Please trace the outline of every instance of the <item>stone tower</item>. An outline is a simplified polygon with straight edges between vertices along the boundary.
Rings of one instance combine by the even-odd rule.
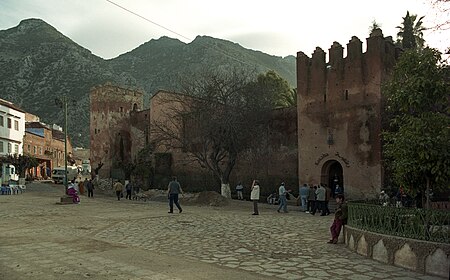
[[[91,162],[93,170],[101,161],[105,165],[100,169],[99,174],[102,177],[109,177],[115,174],[111,174],[111,170],[115,168],[114,163],[126,163],[131,161],[133,157],[133,153],[137,150],[137,145],[142,147],[142,143],[135,143],[138,139],[142,140],[143,137],[135,137],[133,134],[133,128],[138,124],[131,124],[131,120],[136,119],[136,113],[143,109],[143,92],[132,90],[108,84],[92,88],[90,94],[90,140]],[[141,121],[147,122],[145,119]]]
[[[384,38],[381,30],[377,29],[367,39],[367,51],[363,54],[362,43],[357,37],[352,37],[347,46],[347,56],[343,57],[344,49],[339,43],[334,42],[329,50],[329,61],[326,63],[326,53],[318,47],[310,58],[300,51],[297,56],[298,124],[299,170],[299,177],[300,183],[327,184],[333,188],[337,184],[344,187],[345,194],[352,198],[360,198],[369,196],[379,190],[383,181],[383,174],[380,137],[382,121],[381,110],[381,85],[386,79],[396,60],[397,52],[391,37]]]

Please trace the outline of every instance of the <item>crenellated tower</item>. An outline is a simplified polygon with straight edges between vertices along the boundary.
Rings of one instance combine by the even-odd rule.
[[[381,160],[381,85],[387,78],[395,63],[398,52],[395,47],[391,37],[383,37],[381,29],[375,29],[367,40],[367,51],[363,52],[362,42],[354,35],[346,46],[347,53],[344,58],[344,48],[337,42],[333,42],[328,51],[328,61],[326,61],[326,54],[321,48],[317,47],[310,58],[302,52],[297,53],[298,135],[299,159],[299,173],[300,183],[324,183],[333,187],[337,184],[344,187],[346,194],[352,197],[363,197],[380,189],[383,181],[383,174]]]
[[[94,169],[101,161],[104,165],[99,172],[101,177],[118,177],[111,174],[111,170],[116,168],[115,164],[131,162],[138,150],[142,148],[145,136],[142,133],[148,123],[147,114],[143,117],[139,117],[144,105],[142,91],[132,90],[107,83],[93,88],[90,90],[90,139],[91,163]],[[135,134],[139,131],[139,135]]]

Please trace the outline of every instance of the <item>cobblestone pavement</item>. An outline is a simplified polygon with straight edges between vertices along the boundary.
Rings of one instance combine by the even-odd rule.
[[[234,201],[229,207],[209,207],[185,206],[182,214],[167,214],[167,204],[158,202],[117,201],[112,197],[103,196],[90,199],[83,197],[80,205],[55,205],[60,190],[45,184],[33,184],[25,194],[13,196],[0,196],[1,225],[0,230],[0,279],[104,279],[406,279],[441,279],[436,277],[427,276],[365,258],[347,250],[343,244],[333,245],[325,243],[329,238],[328,229],[333,218],[308,215],[293,209],[289,214],[280,214],[275,211],[275,206],[263,205],[259,216],[251,216],[252,205],[248,202]]]

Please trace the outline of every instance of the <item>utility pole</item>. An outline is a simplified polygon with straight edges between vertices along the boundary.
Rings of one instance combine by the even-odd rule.
[[[64,194],[67,192],[68,186],[67,162],[67,131],[68,129],[67,122],[68,124],[67,117],[68,102],[67,95],[65,94],[60,98],[56,98],[55,100],[55,104],[59,107],[63,109],[64,113],[64,168],[65,166],[64,184],[65,189]]]
[[[67,167],[67,97],[65,94],[63,98],[64,112],[64,146],[65,150],[64,154],[65,172],[64,187],[65,185],[65,193],[67,192],[68,186]]]

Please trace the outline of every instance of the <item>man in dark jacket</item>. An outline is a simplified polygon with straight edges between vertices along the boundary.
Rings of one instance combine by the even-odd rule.
[[[177,180],[177,177],[174,176],[168,186],[168,190],[169,204],[170,209],[168,213],[173,213],[173,205],[175,202],[180,214],[182,211],[182,209],[180,205],[178,200],[179,194],[183,194],[183,192],[179,183]]]

